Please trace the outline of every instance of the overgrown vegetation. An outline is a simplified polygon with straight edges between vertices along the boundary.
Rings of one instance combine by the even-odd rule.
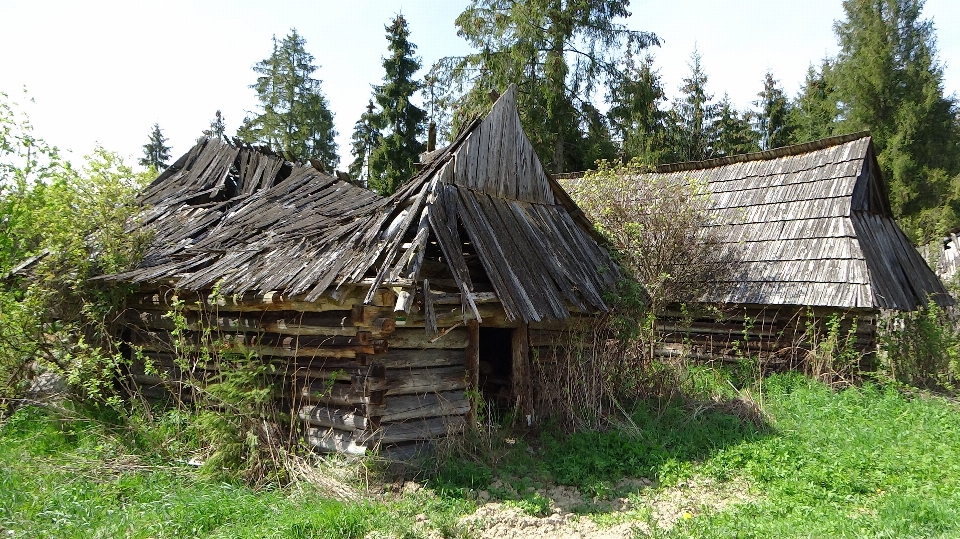
[[[58,150],[35,135],[29,121],[5,95],[0,100],[0,225],[3,239],[0,254],[0,414],[27,389],[28,374],[50,370],[66,378],[82,397],[97,400],[110,398],[114,375],[120,371],[120,353],[109,332],[125,292],[122,287],[105,287],[89,280],[97,275],[122,271],[136,261],[148,238],[140,234],[127,234],[123,227],[136,211],[134,196],[147,179],[145,174],[135,174],[116,154],[98,148],[78,169],[62,158]]]

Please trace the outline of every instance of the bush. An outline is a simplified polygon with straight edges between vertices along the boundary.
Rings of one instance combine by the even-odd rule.
[[[134,173],[117,154],[99,148],[77,169],[60,157],[59,151],[34,135],[30,123],[5,94],[0,94],[0,239],[0,346],[0,415],[26,390],[31,370],[53,370],[64,376],[84,397],[107,398],[123,359],[111,337],[111,328],[126,290],[115,286],[98,286],[91,277],[122,271],[136,263],[149,237],[142,233],[127,234],[124,226],[138,210],[134,196],[146,182],[146,175]]]

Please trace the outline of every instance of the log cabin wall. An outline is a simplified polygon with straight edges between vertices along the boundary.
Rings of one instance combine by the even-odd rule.
[[[838,348],[848,346],[869,362],[877,349],[877,321],[880,311],[876,309],[840,309],[817,307],[752,305],[725,305],[710,310],[693,308],[689,310],[672,309],[659,318],[657,327],[663,346],[657,353],[662,357],[684,357],[699,361],[713,361],[736,362],[746,359],[757,361],[766,368],[778,370],[806,367],[819,354],[825,353],[828,341],[833,341]]]
[[[482,328],[476,320],[463,321],[462,307],[440,308],[439,326],[434,334],[427,334],[425,319],[416,307],[409,313],[395,311],[398,294],[391,289],[379,289],[371,306],[362,303],[363,295],[355,291],[335,299],[325,295],[313,302],[276,293],[224,297],[208,291],[184,292],[164,287],[138,293],[129,298],[123,321],[128,329],[128,342],[138,358],[131,375],[143,394],[157,398],[171,394],[187,402],[229,363],[219,361],[222,356],[240,353],[274,365],[277,404],[297,416],[306,443],[319,451],[363,454],[372,449],[395,449],[459,433],[476,419],[476,399],[483,399],[493,406],[519,410],[530,424],[540,417],[534,407],[537,396],[530,382],[531,364],[548,348],[552,350],[570,339],[563,323],[528,324],[508,321],[502,305],[491,301],[481,304],[488,328],[508,335],[509,353],[505,384],[495,386],[501,391],[486,391],[487,366],[480,361],[481,353],[494,344],[480,340]]]

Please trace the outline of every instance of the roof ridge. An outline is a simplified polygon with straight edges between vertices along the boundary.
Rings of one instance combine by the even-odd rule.
[[[757,152],[722,157],[699,161],[692,161],[659,165],[655,170],[660,173],[714,168],[730,164],[774,159],[816,151],[872,136],[869,131],[860,131],[854,133],[844,134],[798,144]]]

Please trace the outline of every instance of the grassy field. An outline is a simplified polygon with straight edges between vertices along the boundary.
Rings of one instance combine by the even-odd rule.
[[[581,492],[582,502],[564,508],[605,527],[635,521],[637,537],[960,537],[960,407],[942,396],[910,395],[873,385],[836,391],[797,375],[776,375],[749,389],[762,412],[759,421],[749,421],[742,406],[686,400],[638,405],[621,429],[565,435],[550,426],[537,433],[502,433],[477,441],[467,454],[449,457],[425,482],[426,488],[408,494],[376,495],[349,502],[334,501],[307,485],[258,491],[214,479],[168,457],[153,456],[107,423],[63,419],[36,408],[22,408],[0,428],[0,529],[4,537],[245,537],[322,538],[476,536],[481,532],[457,523],[483,500],[501,501],[535,517],[549,514],[557,484]],[[661,502],[672,498],[673,518],[666,518]]]

